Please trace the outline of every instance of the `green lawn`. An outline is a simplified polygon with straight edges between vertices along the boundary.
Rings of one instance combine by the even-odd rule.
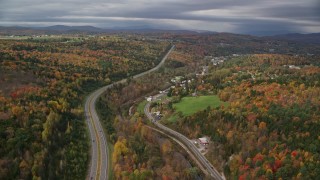
[[[196,97],[184,97],[179,103],[173,104],[173,106],[176,110],[176,112],[177,112],[181,111],[184,116],[188,116],[194,114],[194,113],[205,109],[209,106],[212,108],[218,107],[219,106],[223,104],[225,106],[229,105],[228,104],[228,103],[220,101],[219,97],[217,96],[200,96]]]
[[[140,115],[144,114],[144,108],[147,103],[147,102],[148,101],[144,100],[138,104],[137,108],[137,112],[139,112],[139,114],[142,114]]]

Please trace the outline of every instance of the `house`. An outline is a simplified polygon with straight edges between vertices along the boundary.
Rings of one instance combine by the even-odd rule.
[[[171,79],[172,84],[173,83],[177,83],[182,82],[180,81],[184,78],[181,76],[176,76],[175,78]]]
[[[155,116],[155,120],[160,120],[162,116],[163,115],[159,112],[161,111],[157,111],[153,113]]]
[[[207,66],[202,66],[202,69],[200,74],[197,73],[196,76],[202,76],[207,74],[209,69],[209,67]]]
[[[289,69],[302,69],[300,67],[293,65],[288,65]]]
[[[204,75],[208,73],[208,68],[209,70],[208,66],[203,66],[202,69],[202,73],[200,74]]]
[[[148,97],[146,98],[148,102],[151,102],[153,98],[151,95],[150,97]]]
[[[204,145],[208,145],[209,143],[208,139],[206,138],[208,137],[201,137],[203,138],[199,138],[200,144]]]

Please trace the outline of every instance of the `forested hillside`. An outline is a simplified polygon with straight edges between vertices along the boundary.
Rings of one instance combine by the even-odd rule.
[[[186,153],[169,139],[150,129],[143,115],[143,98],[166,88],[171,87],[164,101],[152,104],[153,111],[160,111],[164,116],[162,122],[186,135],[191,139],[208,136],[211,142],[206,151],[206,156],[218,170],[223,171],[228,179],[254,179],[295,179],[315,179],[320,176],[320,139],[318,131],[320,127],[320,90],[319,45],[307,45],[271,39],[222,33],[218,34],[163,34],[140,35],[100,36],[69,35],[21,38],[0,40],[0,179],[83,179],[86,175],[89,152],[89,141],[84,120],[83,106],[84,98],[92,91],[102,86],[127,77],[127,82],[108,91],[98,100],[97,107],[109,141],[114,147],[112,154],[113,178],[144,179],[186,179],[202,178],[202,174],[194,165]],[[151,68],[159,63],[170,44],[167,40],[173,41],[177,48],[170,55],[165,65],[156,72],[139,79],[131,79],[133,75]],[[177,111],[190,108],[188,99],[203,105],[212,104],[217,108],[210,107],[195,113]],[[211,99],[217,102],[201,103]]]
[[[198,60],[202,59],[205,56],[228,56],[234,54],[257,54],[266,53],[291,54],[320,54],[320,45],[316,44],[306,44],[302,42],[297,42],[274,38],[266,37],[259,37],[247,35],[243,35],[226,33],[220,33],[216,34],[166,34],[161,37],[166,38],[174,41],[177,47],[180,51],[190,55],[195,56],[199,58]]]
[[[101,120],[105,128],[111,143],[114,144],[112,156],[113,175],[113,179],[196,179],[203,178],[203,174],[193,162],[188,155],[178,144],[174,143],[171,139],[156,131],[148,126],[149,122],[144,116],[143,109],[145,104],[139,102],[149,95],[156,93],[160,90],[167,88],[170,84],[167,80],[176,75],[182,75],[195,68],[191,64],[179,62],[177,58],[176,51],[173,51],[164,65],[157,71],[138,79],[129,79],[126,84],[117,85],[112,89],[108,90],[99,100],[97,104],[97,108],[100,113]],[[129,111],[132,113],[129,115]]]
[[[0,47],[0,152],[0,179],[84,179],[86,172],[88,160],[89,147],[83,114],[83,108],[82,104],[86,95],[96,88],[120,79],[128,77],[151,68],[159,62],[169,46],[167,42],[145,41],[121,38],[116,36],[82,37],[63,37],[33,38],[17,40],[0,40]]]
[[[320,175],[320,138],[319,134],[320,122],[320,86],[319,82],[320,76],[320,56],[268,54],[255,54],[231,58],[216,66],[209,64],[209,73],[200,77],[202,84],[198,84],[197,89],[198,93],[217,93],[220,99],[230,104],[216,108],[209,108],[189,116],[180,118],[176,123],[165,122],[171,126],[192,138],[196,138],[208,135],[212,141],[209,147],[209,151],[206,155],[211,162],[217,167],[224,170],[227,177],[231,179],[279,179],[317,179]]]

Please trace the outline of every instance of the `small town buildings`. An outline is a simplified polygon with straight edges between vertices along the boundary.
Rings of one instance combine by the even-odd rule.
[[[215,57],[211,59],[212,64],[216,66],[217,65],[221,64],[228,59],[227,58],[227,57],[222,56],[220,57]]]

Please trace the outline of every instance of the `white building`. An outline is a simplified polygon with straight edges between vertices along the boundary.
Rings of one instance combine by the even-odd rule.
[[[208,139],[206,138],[208,137],[201,137],[203,138],[199,138],[200,144],[204,145],[208,145],[209,143]]]
[[[147,101],[150,102],[152,101],[153,97],[151,96],[149,97],[147,97]]]

